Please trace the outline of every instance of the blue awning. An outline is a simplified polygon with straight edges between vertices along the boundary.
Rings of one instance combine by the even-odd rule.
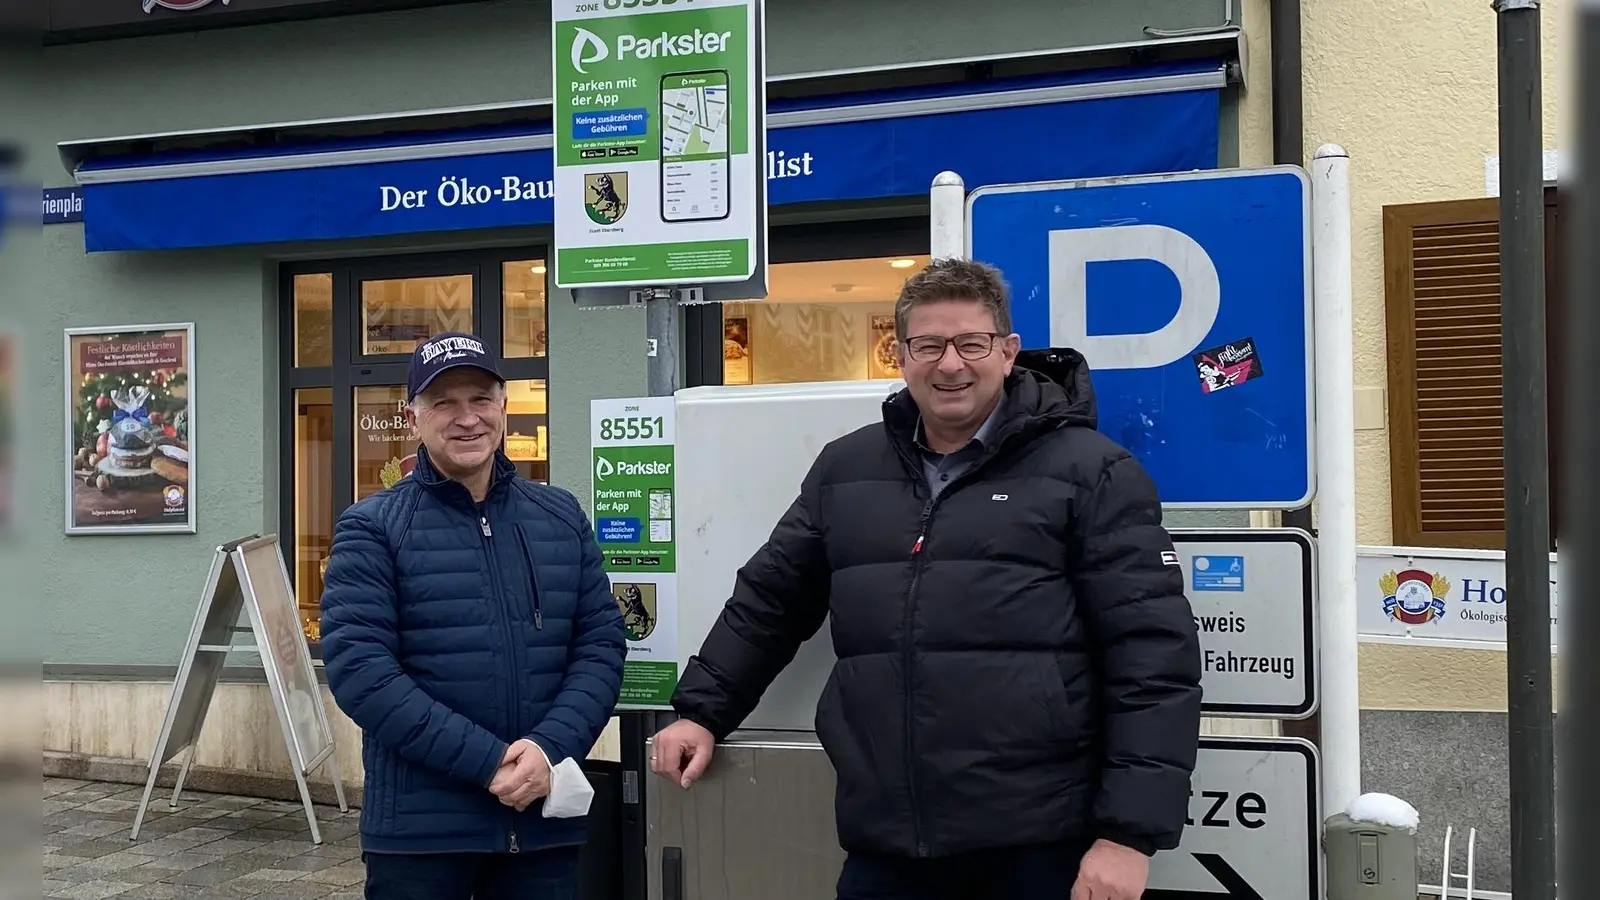
[[[987,184],[1192,170],[1217,166],[1219,95],[1227,79],[1221,63],[1188,63],[1026,78],[769,103],[767,178],[771,205],[922,196],[938,171],[956,170],[971,187]],[[545,122],[279,146],[226,148],[90,159],[73,172],[82,189],[86,250],[161,250],[544,225],[552,223],[552,140]]]

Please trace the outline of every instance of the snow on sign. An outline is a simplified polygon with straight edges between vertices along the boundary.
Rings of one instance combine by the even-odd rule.
[[[1200,639],[1204,712],[1211,715],[1300,719],[1314,714],[1318,701],[1315,594],[1315,541],[1304,531],[1292,528],[1176,529],[1171,530]]]
[[[1145,900],[1321,900],[1323,877],[1320,844],[1320,763],[1314,745],[1302,740],[1277,738],[1221,739],[1202,738],[1191,790],[1188,820],[1179,848],[1159,853],[1152,860]]]

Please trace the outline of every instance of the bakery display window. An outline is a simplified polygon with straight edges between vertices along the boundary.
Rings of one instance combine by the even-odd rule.
[[[895,351],[894,302],[904,281],[930,263],[927,255],[898,255],[881,257],[821,260],[773,264],[769,269],[769,294],[763,301],[723,304],[721,312],[723,332],[723,383],[727,385],[892,379],[900,377]]]

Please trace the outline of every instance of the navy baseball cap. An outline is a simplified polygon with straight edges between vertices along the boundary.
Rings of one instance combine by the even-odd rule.
[[[411,401],[442,373],[455,367],[470,366],[485,371],[504,385],[505,379],[499,370],[496,358],[479,337],[470,334],[457,332],[446,332],[431,337],[416,347],[410,362],[407,401]]]

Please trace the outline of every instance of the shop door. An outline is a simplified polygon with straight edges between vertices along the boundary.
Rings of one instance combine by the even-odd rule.
[[[390,486],[412,471],[418,450],[405,419],[406,391],[410,354],[419,343],[447,330],[475,333],[499,352],[508,382],[507,437],[504,448],[526,478],[548,481],[546,270],[542,252],[524,250],[292,264],[282,271],[284,374],[282,532],[307,637],[316,653],[322,580],[337,518],[350,505]]]

